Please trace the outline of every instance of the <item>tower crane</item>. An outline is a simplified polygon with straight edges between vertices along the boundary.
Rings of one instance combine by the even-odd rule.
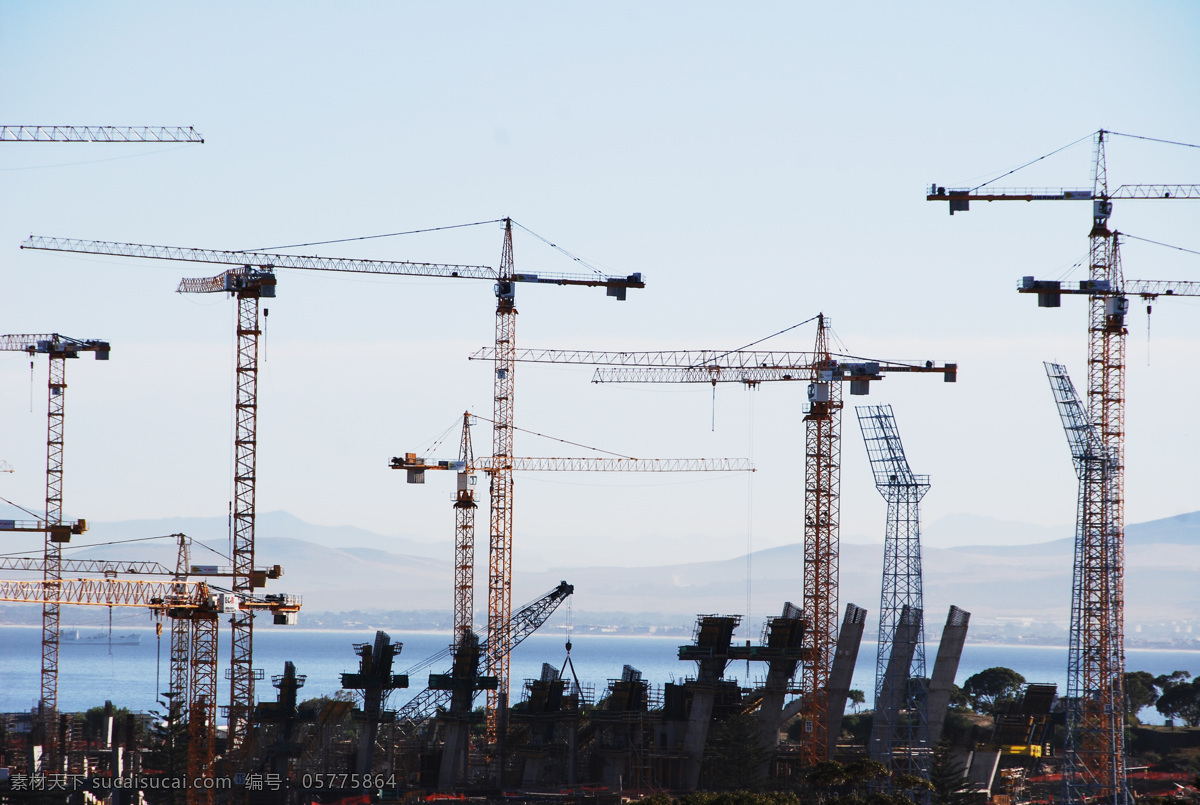
[[[215,750],[215,734],[217,663],[217,630],[218,612],[212,607],[169,606],[165,609],[152,610],[159,616],[164,614],[170,619],[170,683],[167,695],[171,724],[187,721],[194,738],[189,745],[190,779],[212,773],[212,760]],[[173,569],[159,562],[131,560],[77,559],[64,558],[61,563],[61,572],[91,574],[111,578],[127,575],[170,576],[176,584],[176,600],[185,600],[189,576],[216,577],[233,577],[232,567],[190,564],[191,537],[180,533],[169,535],[177,541],[177,560]],[[0,570],[40,571],[44,563],[39,557],[0,557]],[[43,521],[0,521],[0,530],[44,531]],[[211,793],[197,787],[188,791],[188,805],[211,801]],[[276,566],[255,570],[257,575],[274,580],[282,576],[282,567]]]
[[[640,272],[622,276],[551,273],[522,273],[515,270],[512,241],[512,219],[505,218],[500,267],[335,258],[246,251],[238,252],[32,236],[21,247],[28,249],[231,265],[241,267],[222,274],[235,284],[239,276],[263,275],[262,282],[278,268],[376,274],[492,280],[497,301],[495,316],[494,403],[493,459],[498,463],[491,475],[489,561],[489,627],[502,640],[511,616],[512,486],[511,470],[513,413],[515,386],[515,290],[517,283],[526,283],[605,288],[607,296],[623,301],[629,289],[645,288]],[[241,663],[240,701],[231,705],[231,713],[249,713],[253,705],[253,677],[249,663]],[[508,691],[508,651],[501,651],[494,672],[500,679],[501,690]]]
[[[60,579],[53,585],[31,580],[0,581],[0,601],[66,605],[147,608],[157,615],[211,624],[211,632],[192,635],[189,686],[193,698],[189,723],[189,779],[213,774],[211,761],[214,754],[215,728],[215,689],[217,662],[215,628],[218,615],[238,610],[272,611],[278,619],[294,618],[301,605],[300,597],[288,595],[241,596],[213,589],[205,581],[189,581],[178,578],[167,581],[124,580],[108,577]],[[189,802],[211,802],[211,795],[199,788],[189,795]],[[179,672],[173,651],[172,684],[178,684],[174,678]]]
[[[109,342],[96,339],[78,339],[54,334],[20,334],[0,336],[0,351],[20,351],[30,355],[45,354],[49,359],[47,418],[46,512],[44,522],[19,529],[45,532],[42,570],[48,598],[43,602],[41,682],[40,704],[44,718],[53,720],[57,705],[57,692],[60,614],[58,602],[50,600],[61,577],[62,543],[69,541],[72,533],[81,533],[86,527],[85,521],[64,525],[62,518],[64,425],[66,380],[65,375],[66,360],[78,358],[81,352],[92,352],[96,360],[108,360],[111,349]],[[0,523],[0,530],[19,530],[14,522]],[[52,740],[47,753],[52,763],[56,755]]]
[[[734,350],[687,350],[651,352],[556,350],[526,350],[514,357],[518,361],[599,365],[592,382],[689,383],[739,382],[749,386],[776,381],[807,381],[809,403],[804,417],[806,432],[804,549],[804,611],[810,623],[805,633],[805,660],[801,663],[804,730],[800,756],[809,766],[829,757],[827,686],[837,641],[840,461],[841,386],[849,381],[851,395],[868,395],[870,384],[892,373],[941,373],[945,382],[957,382],[957,364],[912,364],[851,358],[829,352],[827,329],[829,320],[819,314],[814,352]],[[489,359],[492,351],[485,349],[472,354],[472,359]]]
[[[1123,627],[1125,338],[1128,296],[1191,295],[1188,283],[1124,280],[1119,255],[1119,233],[1108,228],[1114,199],[1200,199],[1200,185],[1156,184],[1122,185],[1110,192],[1106,164],[1106,142],[1113,133],[1102,129],[1095,134],[1091,189],[989,189],[990,182],[974,188],[946,189],[935,184],[928,190],[927,200],[948,202],[950,213],[969,211],[970,201],[1092,201],[1092,223],[1089,232],[1089,277],[1075,289],[1064,289],[1060,282],[1023,277],[1017,291],[1037,294],[1039,307],[1059,307],[1062,293],[1079,293],[1090,297],[1088,336],[1088,417],[1112,463],[1103,484],[1086,484],[1080,489],[1095,497],[1080,508],[1085,521],[1077,530],[1076,562],[1067,684],[1067,737],[1064,764],[1064,797],[1070,805],[1096,800],[1121,805],[1128,802],[1124,756],[1124,675]]]
[[[459,461],[434,461],[430,463],[412,453],[391,459],[391,468],[407,470],[409,483],[423,483],[425,469],[446,470],[453,469],[458,472],[458,493],[455,501],[456,527],[454,625],[456,644],[472,630],[473,613],[474,561],[474,507],[472,487],[476,472],[484,472],[492,476],[506,464],[508,471],[577,471],[638,472],[753,471],[753,465],[746,459],[652,459],[620,458],[525,458],[511,457],[506,461],[499,461],[494,457],[470,458],[470,413],[465,411]],[[492,699],[507,696],[508,691],[498,685],[496,690],[488,689],[489,703],[487,723],[489,742],[495,742],[497,701]],[[494,643],[500,651],[509,651],[502,636]],[[507,659],[499,659],[494,653],[488,657],[507,667]]]
[[[237,299],[236,352],[235,446],[232,553],[234,594],[249,595],[266,581],[254,575],[257,399],[259,320],[259,302],[261,298],[275,298],[276,279],[272,272],[243,267],[208,278],[184,278],[177,289],[181,293],[203,293],[226,292]],[[253,632],[254,612],[249,610],[238,610],[231,613],[231,628],[229,733],[231,749],[241,750],[247,742],[254,702]],[[196,621],[197,628],[209,628],[209,624]]]
[[[453,461],[421,458],[412,452],[390,460],[391,469],[407,471],[408,483],[423,484],[425,470],[451,470],[457,472],[456,521],[454,629],[456,636],[465,634],[473,628],[474,544],[473,518],[469,513],[474,507],[474,480],[476,472],[494,473],[497,462],[491,457],[473,457],[470,438],[471,414],[464,411],[459,460]],[[635,472],[702,472],[755,471],[748,459],[640,459],[628,457],[599,458],[513,457],[510,462],[512,471]]]
[[[871,759],[887,764],[892,770],[928,778],[929,740],[928,715],[924,688],[910,685],[910,680],[927,680],[923,625],[923,601],[919,503],[929,489],[929,475],[914,475],[907,460],[890,405],[855,407],[877,488],[888,504],[877,650],[874,717],[870,745]]]

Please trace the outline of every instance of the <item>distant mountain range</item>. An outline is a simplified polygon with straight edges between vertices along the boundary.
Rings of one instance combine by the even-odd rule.
[[[328,626],[338,620],[317,613],[426,611],[430,627],[444,626],[451,602],[451,545],[382,536],[358,528],[315,526],[280,511],[259,516],[256,547],[260,565],[282,564],[286,575],[267,589],[304,595],[304,613]],[[750,611],[755,622],[779,611],[785,601],[801,603],[802,547],[793,543],[733,559],[641,567],[590,565],[515,572],[514,604],[532,599],[564,579],[576,586],[573,605],[577,622],[688,627],[698,613],[745,613],[747,598],[747,567],[750,573]],[[1030,544],[998,544],[961,547],[924,547],[923,556],[927,629],[935,636],[951,603],[972,612],[973,632],[1005,639],[1065,641],[1070,606],[1072,539],[1066,538]],[[1130,640],[1199,648],[1200,626],[1200,512],[1127,526],[1126,630]],[[216,550],[226,550],[224,517],[97,524],[88,534],[88,542],[138,539],[183,531]],[[841,542],[840,600],[865,606],[873,615],[879,605],[882,545]],[[68,555],[82,558],[151,559],[173,567],[176,549],[170,540],[153,540],[68,550]],[[477,609],[485,609],[486,555],[477,549]],[[1036,531],[1037,527],[994,522],[971,532],[994,534],[1017,528]],[[219,558],[197,544],[192,557],[196,564],[223,563]],[[13,606],[4,606],[0,617],[7,617]]]

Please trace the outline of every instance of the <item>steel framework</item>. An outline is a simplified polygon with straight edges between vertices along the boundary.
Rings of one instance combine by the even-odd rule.
[[[274,273],[245,266],[213,277],[182,279],[178,288],[179,293],[230,293],[237,300],[235,425],[234,444],[234,492],[232,514],[232,583],[234,595],[245,598],[252,597],[256,579],[254,573],[255,539],[256,454],[258,354],[260,298],[274,298],[277,284]],[[237,609],[231,615],[230,693],[228,717],[230,750],[235,753],[241,751],[248,739],[254,700],[254,682],[260,676],[253,667],[253,638],[254,614],[252,610]],[[210,681],[206,673],[193,681],[199,685],[192,699],[203,702],[208,712],[215,709],[215,678]],[[204,618],[193,622],[193,629],[199,629],[203,639],[208,639],[210,626]],[[209,718],[207,723],[215,725],[215,718]]]
[[[4,125],[0,127],[0,141],[51,142],[139,142],[162,143],[185,142],[203,143],[205,139],[192,127],[161,127],[66,126]]]
[[[525,283],[606,288],[607,295],[623,301],[629,288],[645,288],[641,273],[619,276],[515,272],[512,247],[512,220],[506,217],[501,267],[332,258],[257,252],[239,252],[35,236],[31,236],[21,248],[243,266],[241,271],[232,271],[180,290],[237,292],[238,277],[254,273],[250,266],[258,267],[258,273],[273,277],[273,268],[284,268],[359,273],[494,280],[497,299],[493,457],[503,462],[512,455],[513,357],[515,353],[515,283]],[[490,520],[489,595],[489,632],[494,632],[497,647],[507,647],[511,604],[512,482],[510,468],[502,465],[493,472]],[[231,669],[233,686],[252,695],[253,681],[248,663],[239,663]],[[508,693],[508,660],[506,651],[495,661],[502,672],[500,691]],[[231,702],[231,722],[242,712]],[[240,634],[250,635],[250,628],[242,628]],[[251,645],[248,638],[242,641],[246,650]]]
[[[821,315],[817,317],[816,349],[812,352],[777,352],[730,350],[693,350],[658,352],[554,350],[525,350],[516,356],[517,362],[605,364],[614,368],[598,368],[593,382],[696,383],[738,382],[751,386],[763,381],[809,381],[809,403],[806,413],[804,609],[811,620],[805,635],[805,659],[802,665],[803,733],[801,743],[801,759],[810,766],[829,757],[827,687],[837,640],[841,385],[849,381],[851,395],[867,395],[870,385],[891,373],[940,373],[946,383],[957,381],[957,364],[936,365],[933,361],[911,364],[850,358],[828,351],[828,319]],[[495,351],[483,348],[470,356],[474,360],[494,359]]]
[[[254,565],[255,529],[257,391],[259,323],[259,301],[263,289],[269,287],[273,297],[273,284],[238,290],[237,357],[235,459],[232,560],[234,569],[233,586],[235,594],[250,595],[253,590],[252,570]],[[229,731],[231,750],[242,749],[248,739],[254,698],[253,635],[254,613],[240,610],[231,617],[230,696]]]
[[[474,635],[474,536],[476,505],[474,497],[474,477],[469,471],[474,461],[474,456],[470,433],[470,412],[464,412],[462,434],[460,440],[459,459],[465,467],[458,473],[455,503],[455,572],[453,614],[453,623],[456,648],[469,634]]]
[[[1039,307],[1059,307],[1061,293],[1089,295],[1087,420],[1094,426],[1106,467],[1104,481],[1081,482],[1068,671],[1067,736],[1064,763],[1064,796],[1069,805],[1095,801],[1123,805],[1130,801],[1124,766],[1123,558],[1124,554],[1123,472],[1125,353],[1127,294],[1136,294],[1148,300],[1161,296],[1196,295],[1200,290],[1194,283],[1135,280],[1124,283],[1119,256],[1118,233],[1109,229],[1114,199],[1200,199],[1200,185],[1124,185],[1109,191],[1105,147],[1111,131],[1099,130],[1094,139],[1092,189],[995,190],[930,188],[927,200],[948,201],[950,213],[968,211],[970,201],[1084,200],[1092,203],[1092,224],[1089,233],[1089,277],[1075,289],[1062,288],[1059,281],[1037,281],[1025,276],[1017,290],[1038,295]]]
[[[888,503],[877,650],[874,718],[870,745],[871,759],[887,763],[893,770],[928,778],[928,717],[922,684],[927,677],[923,627],[923,603],[919,505],[929,488],[929,476],[913,474],[907,461],[891,405],[855,407],[878,491]],[[904,657],[911,660],[902,668]]]
[[[498,679],[497,689],[487,691],[487,727],[489,744],[494,744],[497,731],[497,708],[502,696],[506,699],[510,689],[510,671],[513,496],[512,458],[513,454],[513,411],[515,383],[515,331],[516,327],[515,288],[511,280],[514,270],[511,220],[506,221],[499,274],[495,289],[496,297],[493,429],[492,459],[494,464],[490,477],[488,612],[489,673]]]
[[[471,413],[464,411],[459,461],[427,460],[412,454],[392,458],[390,468],[409,472],[409,483],[423,483],[425,470],[453,470],[457,472],[457,492],[455,500],[456,522],[454,625],[455,634],[462,636],[473,630],[474,540],[474,472],[484,472],[493,477],[501,470],[510,475],[513,471],[654,472],[753,471],[753,466],[748,459],[640,459],[632,457],[605,458],[503,457],[490,456],[474,458],[470,439]],[[489,572],[489,583],[495,573]]]
[[[562,581],[558,586],[514,612],[510,622],[508,650],[513,649],[544,624],[563,601],[573,593],[574,586]],[[397,721],[416,723],[425,721],[450,702],[453,692],[448,689],[425,688],[397,711]],[[490,658],[500,650],[499,646],[492,644],[489,636],[479,646],[478,651],[485,658]]]
[[[837,639],[840,502],[841,414],[841,382],[834,382],[836,361],[829,354],[826,322],[822,313],[819,317],[808,395],[808,408],[804,417],[806,436],[803,587],[804,611],[809,621],[804,637],[805,661],[801,663],[802,694],[804,699],[800,717],[804,727],[801,749],[802,762],[810,766],[828,758],[828,681]]]
[[[47,593],[43,602],[40,690],[40,712],[46,724],[54,724],[56,719],[60,617],[60,606],[56,595],[62,576],[62,542],[69,541],[72,529],[63,527],[62,513],[65,398],[66,387],[65,366],[67,358],[78,358],[80,352],[93,352],[97,360],[107,360],[111,349],[108,341],[75,339],[56,334],[24,334],[0,336],[0,351],[21,351],[32,355],[40,353],[48,356],[47,437],[45,538],[41,568]],[[55,768],[57,753],[53,736],[57,734],[57,729],[46,729],[46,768]]]
[[[1077,511],[1067,687],[1067,727],[1064,760],[1064,784],[1071,796],[1081,799],[1096,791],[1115,791],[1125,799],[1123,752],[1123,637],[1121,613],[1123,553],[1119,528],[1112,521],[1116,511],[1112,497],[1120,459],[1095,426],[1078,397],[1064,366],[1047,363],[1045,368],[1067,439],[1079,484]],[[1122,750],[1114,764],[1109,749],[1112,745]]]

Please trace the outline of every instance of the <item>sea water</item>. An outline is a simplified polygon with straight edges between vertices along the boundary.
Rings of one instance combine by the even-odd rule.
[[[124,627],[113,634],[141,633],[140,645],[110,645],[102,638],[83,645],[65,642],[60,646],[58,691],[59,711],[77,712],[109,702],[140,712],[164,711],[162,692],[169,687],[169,631],[157,638],[153,629]],[[300,699],[331,695],[341,688],[340,673],[357,671],[359,659],[353,646],[374,641],[375,631],[336,631],[262,625],[254,630],[255,666],[264,670],[266,678],[256,684],[258,701],[276,700],[270,677],[282,675],[285,661],[291,660],[305,680]],[[683,637],[592,635],[572,636],[571,662],[581,684],[602,695],[609,680],[620,678],[625,664],[638,669],[653,686],[696,676],[696,664],[678,660],[678,646],[691,642]],[[36,705],[40,689],[40,626],[0,626],[0,712],[28,711]],[[986,667],[1003,666],[1014,669],[1030,682],[1057,683],[1060,695],[1065,692],[1067,647],[975,644],[967,640],[957,674],[957,684]],[[391,633],[392,639],[404,645],[394,664],[394,673],[411,672],[411,689],[395,691],[387,705],[395,709],[423,687],[429,674],[448,671],[450,663],[447,656],[427,665],[423,661],[449,648],[449,633]],[[519,701],[522,681],[541,676],[543,662],[563,670],[567,655],[562,628],[528,637],[513,653],[511,668],[513,699]],[[1200,651],[1128,649],[1125,669],[1157,675],[1181,670],[1200,675]],[[851,687],[865,691],[868,708],[873,698],[876,658],[876,643],[863,640]],[[766,672],[763,663],[730,662],[725,677],[737,679],[743,686],[760,683]],[[220,635],[218,680],[224,681],[229,658],[228,631]],[[1141,713],[1143,722],[1162,723],[1158,713],[1149,708]],[[937,644],[927,646],[928,668],[931,672]],[[83,630],[80,635],[107,634],[105,629]],[[219,689],[222,702],[228,697],[227,682]]]

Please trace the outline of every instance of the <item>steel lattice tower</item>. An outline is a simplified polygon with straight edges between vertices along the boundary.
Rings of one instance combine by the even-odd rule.
[[[456,648],[473,630],[474,544],[475,513],[477,506],[474,499],[473,474],[474,457],[470,434],[470,413],[465,411],[463,418],[463,428],[460,443],[459,459],[463,465],[457,479],[457,491],[454,505],[456,521],[455,534],[455,580],[453,609],[455,642]]]
[[[44,546],[43,578],[48,596],[57,594],[60,586],[62,549],[54,534],[49,530],[62,525],[63,444],[66,382],[65,377],[65,353],[61,351],[49,351],[49,360],[46,497],[46,522],[47,530]],[[43,604],[42,635],[41,706],[44,719],[46,745],[52,747],[57,703],[58,660],[60,609],[58,603]]]
[[[64,435],[66,383],[65,376],[66,360],[78,358],[80,352],[92,352],[98,360],[107,360],[111,349],[109,342],[71,338],[55,334],[17,334],[0,336],[0,351],[20,351],[33,355],[43,353],[48,356],[46,497],[45,519],[36,529],[45,533],[42,566],[45,595],[43,603],[39,713],[43,750],[40,772],[53,773],[60,771],[62,757],[58,751],[57,687],[59,662],[60,605],[57,601],[62,583],[62,543],[69,541],[72,533],[81,533],[83,520],[75,525],[64,525],[62,517]]]
[[[1067,727],[1064,758],[1064,794],[1072,803],[1099,798],[1106,802],[1122,803],[1130,801],[1125,782],[1123,743],[1123,626],[1121,617],[1123,549],[1113,532],[1120,533],[1119,523],[1114,523],[1113,479],[1119,479],[1119,452],[1104,444],[1102,431],[1096,427],[1079,400],[1064,367],[1046,363],[1046,369],[1070,447],[1079,483],[1067,687]]]
[[[495,332],[493,440],[492,457],[494,464],[490,477],[490,519],[488,617],[488,639],[491,647],[489,672],[498,679],[498,688],[488,691],[488,743],[494,745],[496,734],[496,710],[501,697],[507,698],[509,690],[511,601],[513,475],[512,471],[516,309],[515,304],[514,261],[511,219],[506,219],[501,261],[495,289],[497,300]]]
[[[809,407],[804,419],[806,427],[805,498],[803,591],[804,609],[810,621],[803,640],[808,651],[802,665],[802,689],[805,700],[801,713],[804,731],[801,743],[801,761],[810,766],[828,758],[828,714],[827,687],[837,639],[840,470],[841,375],[835,376],[836,360],[830,356],[825,316],[819,315],[809,391]]]
[[[251,576],[254,563],[255,523],[257,387],[259,323],[259,290],[249,289],[238,293],[235,465],[233,518],[233,589],[236,596],[249,597],[254,593]],[[231,615],[232,644],[230,662],[231,694],[229,716],[229,734],[231,746],[240,749],[248,739],[249,723],[254,703],[253,630],[254,612],[238,608]]]
[[[928,778],[928,724],[923,684],[926,680],[919,505],[929,488],[929,476],[913,474],[907,460],[890,405],[855,407],[878,491],[888,503],[877,652],[874,719],[870,746],[871,759],[886,763],[894,770]]]

